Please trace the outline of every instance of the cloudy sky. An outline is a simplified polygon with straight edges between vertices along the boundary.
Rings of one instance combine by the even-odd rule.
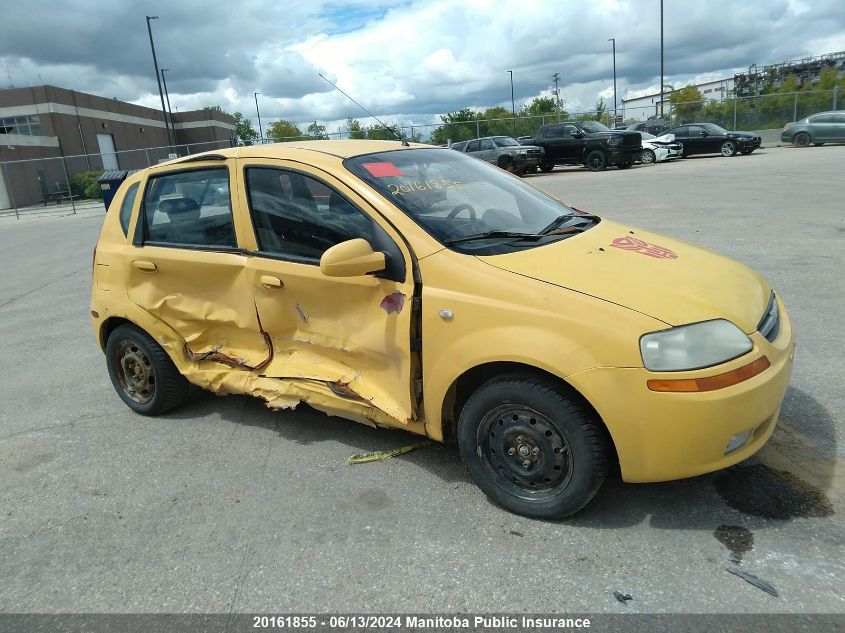
[[[97,0],[44,0],[34,3],[4,1],[0,29],[0,85],[26,86],[47,83],[160,108],[144,15],[159,15],[153,26],[159,65],[170,69],[167,75],[172,105],[182,111],[212,104],[255,117],[254,91],[259,91],[262,122],[283,118],[301,123],[318,120],[334,131],[346,117],[367,118],[352,104],[317,76],[321,72],[386,121],[403,125],[436,121],[437,115],[465,106],[510,105],[509,69],[513,70],[517,105],[549,90],[553,73],[560,73],[562,98],[570,112],[593,106],[599,96],[613,102],[611,37],[616,37],[618,99],[659,90],[659,0],[362,0],[326,2],[315,0]],[[845,50],[845,0],[664,0],[666,82],[680,87],[688,82],[727,77],[753,63],[762,64]]]

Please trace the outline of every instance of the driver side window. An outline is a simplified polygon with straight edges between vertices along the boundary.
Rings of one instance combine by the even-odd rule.
[[[372,221],[336,191],[320,181],[301,173],[269,167],[247,167],[246,173],[248,200],[259,248],[261,252],[316,264],[325,251],[335,245],[354,238],[362,238],[374,245],[377,229]]]

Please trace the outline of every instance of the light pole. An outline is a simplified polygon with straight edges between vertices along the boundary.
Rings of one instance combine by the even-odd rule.
[[[664,83],[664,44],[663,27],[664,23],[663,14],[663,0],[660,0],[660,87],[660,118],[663,119]]]
[[[607,40],[612,42],[613,60],[613,75],[614,97],[614,127],[616,123],[617,111],[617,94],[616,71],[615,38],[610,38]]]
[[[262,93],[254,92],[254,96],[259,127],[260,135],[260,144],[263,144],[263,130],[260,117],[260,113],[257,98],[257,96]]]
[[[173,124],[172,111],[169,99],[169,94],[166,83],[165,72],[167,72],[171,69],[167,68],[160,69],[162,82],[163,84],[165,97],[167,104],[167,108],[171,126],[173,130],[174,139],[175,141],[175,127]]]
[[[151,28],[150,21],[159,19],[158,16],[146,16],[149,37],[154,65],[155,72],[159,90],[164,121],[165,123],[169,145],[172,146],[174,142],[171,136],[171,131],[169,126],[162,87],[161,78],[159,74],[159,68],[157,61]]]
[[[513,77],[513,70],[507,70],[510,76],[510,80],[512,103],[512,119],[514,135],[516,132],[516,125],[514,92]]]

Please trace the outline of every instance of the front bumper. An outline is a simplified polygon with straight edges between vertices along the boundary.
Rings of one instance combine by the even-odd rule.
[[[782,142],[787,142],[791,143],[793,140],[793,136],[794,136],[793,132],[789,131],[790,132],[784,131],[783,130],[780,137]]]
[[[541,162],[542,156],[541,154],[531,155],[518,155],[520,154],[514,156],[514,163],[517,167],[530,169],[538,167]]]
[[[641,368],[600,368],[584,371],[567,378],[595,407],[609,429],[619,457],[623,480],[629,482],[648,482],[678,479],[718,470],[742,461],[759,450],[772,434],[789,381],[794,355],[792,326],[778,298],[781,320],[779,336],[771,343],[758,333],[752,334],[754,349],[744,356],[714,368],[685,372],[651,372]],[[650,379],[700,378],[718,374],[744,366],[765,354],[772,365],[760,374],[732,386],[707,392],[671,393],[650,391],[645,384]],[[750,438],[738,448],[726,454],[727,445],[733,436],[751,430]]]

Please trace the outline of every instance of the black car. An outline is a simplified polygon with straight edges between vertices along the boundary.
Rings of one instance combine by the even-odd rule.
[[[549,172],[557,165],[571,165],[582,164],[592,171],[600,171],[613,164],[622,169],[630,168],[642,155],[641,135],[637,132],[627,132],[613,131],[596,121],[581,121],[579,122],[564,122],[541,126],[532,144],[544,149],[544,155],[540,167],[541,171]]]
[[[717,125],[710,123],[692,123],[675,127],[664,133],[669,134],[674,134],[676,140],[682,144],[684,149],[684,156],[699,154],[719,153],[727,158],[739,154],[749,154],[761,146],[761,137],[750,133],[735,131],[728,131]]]

